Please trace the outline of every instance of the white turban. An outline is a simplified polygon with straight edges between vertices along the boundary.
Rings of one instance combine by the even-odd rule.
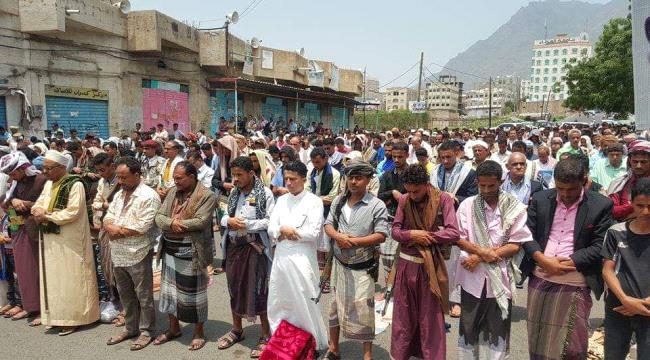
[[[58,151],[54,150],[48,150],[45,154],[45,158],[46,160],[50,160],[67,167],[70,159],[63,154]]]
[[[485,141],[481,140],[475,140],[472,145],[472,149],[475,146],[481,146],[485,148],[487,150],[489,150],[489,146]]]

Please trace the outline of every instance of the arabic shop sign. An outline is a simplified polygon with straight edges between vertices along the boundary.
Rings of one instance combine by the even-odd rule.
[[[67,87],[63,86],[45,85],[45,95],[50,96],[69,97],[76,98],[98,100],[108,100],[108,90],[102,90],[87,88]]]

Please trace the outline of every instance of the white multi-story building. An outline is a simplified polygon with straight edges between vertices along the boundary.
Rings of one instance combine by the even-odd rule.
[[[566,99],[568,93],[568,89],[564,80],[567,70],[567,66],[571,66],[592,56],[593,52],[593,47],[586,33],[582,33],[576,38],[572,38],[565,34],[558,34],[552,39],[535,41],[532,50],[532,59],[528,101],[557,100],[562,100]]]
[[[390,112],[394,110],[409,110],[409,101],[417,101],[417,90],[405,87],[394,87],[386,89],[385,93],[385,101],[386,111]]]

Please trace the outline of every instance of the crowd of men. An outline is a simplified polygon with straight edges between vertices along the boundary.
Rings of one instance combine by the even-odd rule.
[[[9,285],[0,314],[65,336],[101,319],[121,329],[106,344],[114,345],[130,339],[131,351],[172,341],[182,335],[181,322],[195,325],[189,351],[206,346],[204,325],[208,318],[208,289],[214,275],[226,274],[233,328],[216,341],[217,349],[227,349],[245,338],[243,322],[260,320],[261,336],[250,358],[312,359],[318,353],[331,360],[347,357],[339,348],[340,336],[361,343],[365,360],[371,359],[375,328],[375,300],[392,301],[391,357],[398,360],[447,358],[445,316],[459,317],[458,357],[474,359],[505,359],[509,354],[515,288],[527,288],[527,333],[530,359],[586,359],[588,350],[589,320],[593,297],[605,299],[605,359],[624,359],[635,341],[639,359],[650,358],[650,246],[650,141],[624,127],[601,126],[584,129],[544,128],[408,130],[394,128],[380,133],[356,128],[338,135],[314,123],[304,132],[266,127],[245,137],[227,126],[213,136],[180,131],[176,123],[169,132],[162,123],[146,132],[138,123],[132,134],[102,139],[88,132],[82,140],[72,128],[67,135],[56,124],[41,138],[24,136],[14,127],[0,138],[1,270],[0,279]],[[321,316],[320,294],[332,292],[327,321]],[[156,325],[156,310],[170,318],[165,327]],[[221,247],[224,261],[215,263],[216,248]],[[121,311],[106,320],[107,309]],[[376,283],[387,291],[376,295]],[[156,308],[153,292],[160,291]]]

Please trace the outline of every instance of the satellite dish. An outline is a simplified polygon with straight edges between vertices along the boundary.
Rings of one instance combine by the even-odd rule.
[[[226,16],[227,22],[231,24],[235,24],[237,23],[239,19],[239,15],[237,11],[233,11],[233,12]]]
[[[251,47],[255,49],[259,48],[260,45],[262,41],[256,37],[254,37],[250,40],[251,46]]]
[[[130,2],[127,0],[123,0],[113,4],[114,7],[118,7],[120,11],[124,14],[126,14],[130,11],[131,7]]]
[[[304,57],[305,53],[305,51],[304,47],[302,48],[301,48],[297,50],[294,51],[302,57]]]

